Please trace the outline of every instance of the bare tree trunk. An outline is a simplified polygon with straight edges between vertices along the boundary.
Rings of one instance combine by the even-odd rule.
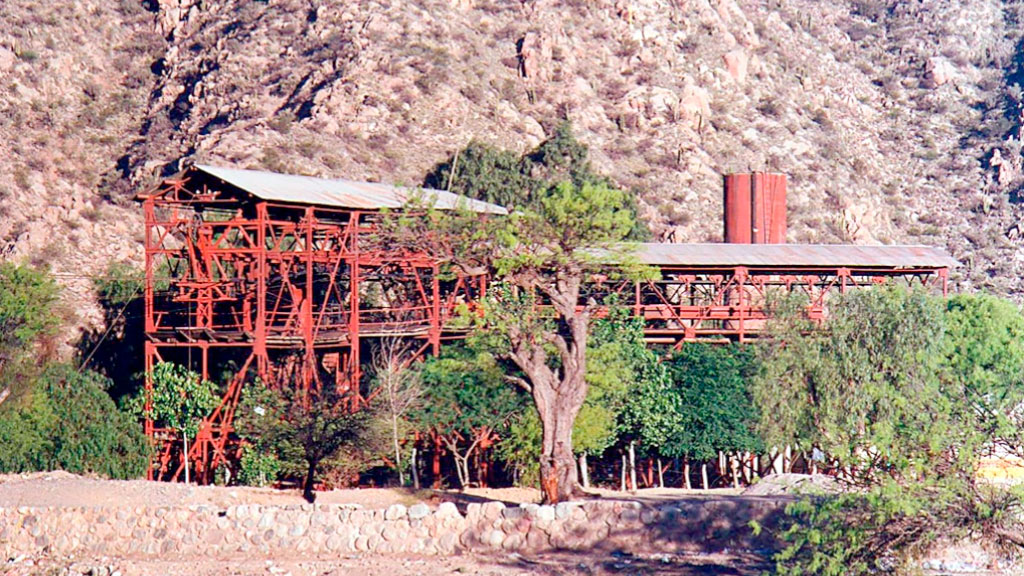
[[[420,481],[418,471],[418,454],[417,447],[413,445],[411,456],[411,469],[413,482],[413,486],[415,490],[420,490]]]
[[[664,470],[663,463],[660,457],[657,460],[658,478],[659,488],[665,488],[664,481]]]
[[[583,401],[586,389],[580,373],[579,380],[575,387],[563,381],[556,385],[546,384],[539,378],[533,378],[533,391],[542,425],[542,448],[540,462],[540,475],[542,492],[546,503],[555,503],[572,499],[578,492],[577,462],[572,450],[572,427]],[[574,390],[568,397],[558,388]]]
[[[685,488],[688,490],[692,490],[692,486],[690,476],[690,463],[689,458],[684,459],[683,474],[685,481]]]
[[[620,491],[625,492],[627,488],[626,481],[627,467],[627,463],[626,456],[624,453],[621,457],[620,480]]]
[[[555,310],[567,326],[569,335],[554,333],[540,340],[527,332],[509,331],[512,344],[511,359],[523,370],[529,381],[527,387],[530,391],[539,414],[542,427],[542,442],[540,460],[540,480],[545,503],[550,504],[568,500],[579,493],[577,465],[573,452],[572,427],[586,397],[586,346],[589,330],[590,311],[578,309],[583,274],[576,272],[558,276],[552,284],[539,283],[535,286],[549,297]],[[556,348],[560,362],[557,370],[551,366],[549,352],[550,348]]]
[[[701,465],[702,481],[704,490],[709,490],[709,485],[707,467],[707,463],[705,460]]]
[[[586,453],[581,453],[579,457],[579,470],[583,488],[590,488],[590,483],[587,459]]]
[[[392,436],[396,467],[398,473],[400,486],[404,486],[404,473],[402,465],[398,429],[398,415],[392,411]]]
[[[637,491],[637,479],[635,459],[635,442],[631,441],[629,445],[629,460],[630,482],[630,489],[633,493]]]
[[[185,481],[186,485],[190,484],[190,468],[188,448],[188,443],[187,434],[182,430],[183,448],[184,469],[185,475]]]

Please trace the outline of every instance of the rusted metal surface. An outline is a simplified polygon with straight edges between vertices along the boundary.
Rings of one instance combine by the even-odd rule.
[[[757,172],[755,173],[729,174],[724,177],[724,238],[726,243],[749,244],[780,244],[786,242],[786,204],[787,184],[785,174]]]
[[[737,266],[794,269],[846,267],[855,268],[890,268],[895,270],[918,268],[949,268],[958,266],[958,262],[940,248],[920,245],[899,246],[821,245],[771,244],[757,245],[733,244],[675,244],[643,243],[628,253],[631,258],[648,265],[679,267]]]
[[[445,191],[339,179],[329,179],[205,165],[193,165],[175,179],[197,181],[208,177],[241,190],[261,200],[292,205],[309,205],[358,210],[376,210],[400,208],[413,198],[419,198],[426,204],[442,210],[462,208],[482,213],[507,214],[506,208],[493,204],[467,198]],[[143,200],[149,194],[138,196]]]

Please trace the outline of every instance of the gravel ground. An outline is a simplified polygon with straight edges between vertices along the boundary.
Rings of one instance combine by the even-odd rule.
[[[505,555],[464,555],[448,557],[388,556],[348,556],[336,558],[297,559],[287,558],[184,558],[162,559],[100,558],[84,559],[24,558],[0,566],[0,573],[12,576],[44,574],[108,576],[115,574],[122,576],[244,576],[257,575],[280,576],[445,576],[454,574],[488,576],[666,575],[681,576],[715,575],[753,576],[762,573],[767,567],[760,558],[718,554],[710,555],[637,557],[612,554],[588,555],[553,553],[539,556]]]

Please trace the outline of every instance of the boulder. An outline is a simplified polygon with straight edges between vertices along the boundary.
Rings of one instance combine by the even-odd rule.
[[[745,83],[747,77],[749,66],[749,59],[744,48],[736,48],[724,54],[723,59],[727,70],[730,76],[739,83]]]
[[[934,57],[929,58],[925,66],[925,85],[930,88],[937,88],[953,80],[957,71],[954,65],[946,59],[942,57]]]

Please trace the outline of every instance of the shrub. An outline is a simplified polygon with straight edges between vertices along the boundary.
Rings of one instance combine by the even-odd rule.
[[[275,481],[281,469],[281,463],[274,453],[265,453],[253,448],[246,448],[239,463],[240,469],[238,479],[240,484],[251,486],[268,486]]]
[[[30,392],[5,404],[0,412],[0,472],[15,472],[60,469],[75,473],[88,473],[117,478],[139,477],[145,470],[149,455],[146,441],[138,424],[124,412],[120,411],[105,390],[110,381],[91,371],[79,372],[69,364],[50,365],[35,381]]]

